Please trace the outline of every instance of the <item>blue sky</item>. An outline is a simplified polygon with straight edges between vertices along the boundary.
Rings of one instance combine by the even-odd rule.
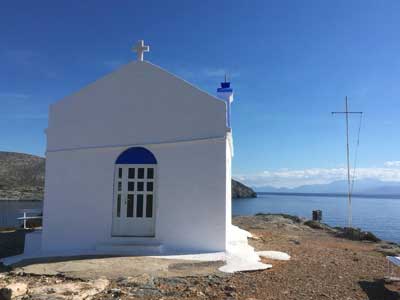
[[[301,184],[329,182],[344,177],[345,151],[344,121],[342,117],[332,117],[330,111],[343,109],[345,95],[349,97],[351,109],[364,111],[359,152],[360,177],[371,177],[384,180],[400,180],[400,105],[400,38],[399,1],[181,1],[117,1],[12,1],[4,2],[0,11],[0,37],[0,150],[25,152],[44,156],[45,137],[43,132],[47,125],[48,105],[132,60],[136,56],[129,50],[138,39],[144,39],[152,48],[145,58],[213,94],[225,72],[231,73],[235,97],[232,109],[232,122],[235,146],[233,175],[252,185],[296,186]],[[351,125],[351,136],[354,144],[358,119],[354,118]]]

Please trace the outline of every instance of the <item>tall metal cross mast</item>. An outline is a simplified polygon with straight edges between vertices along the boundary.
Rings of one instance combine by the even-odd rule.
[[[348,227],[352,227],[352,200],[351,195],[352,191],[351,186],[350,163],[349,152],[349,114],[358,114],[362,115],[362,112],[357,111],[353,112],[348,110],[348,99],[346,95],[345,102],[345,111],[343,112],[332,112],[333,115],[338,114],[345,114],[346,126],[346,143],[347,165],[347,171],[348,193]]]

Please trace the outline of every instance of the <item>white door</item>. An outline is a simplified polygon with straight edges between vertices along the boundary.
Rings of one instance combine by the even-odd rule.
[[[114,236],[154,236],[155,232],[155,189],[156,165],[124,164],[118,165],[117,163],[115,173],[114,197],[113,214],[113,228],[112,232]]]

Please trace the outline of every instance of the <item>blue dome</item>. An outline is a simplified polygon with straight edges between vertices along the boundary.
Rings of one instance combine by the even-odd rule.
[[[154,155],[148,150],[142,147],[133,147],[126,150],[120,154],[115,163],[118,164],[157,164],[157,161]]]

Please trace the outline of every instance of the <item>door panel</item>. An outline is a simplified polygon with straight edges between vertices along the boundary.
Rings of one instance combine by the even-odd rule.
[[[155,230],[155,193],[156,165],[127,165],[116,165],[115,175],[115,186],[113,210],[113,225],[112,234],[116,236],[154,236]]]

